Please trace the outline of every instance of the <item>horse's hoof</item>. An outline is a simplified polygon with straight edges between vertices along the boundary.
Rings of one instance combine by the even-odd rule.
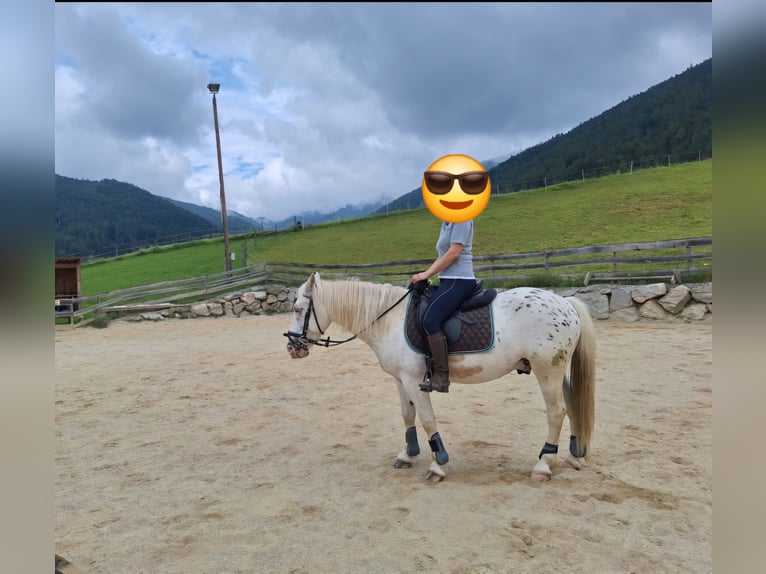
[[[426,480],[428,481],[439,482],[446,477],[445,471],[438,465],[433,461],[426,475]]]
[[[432,482],[441,482],[445,477],[432,471],[429,471],[426,476],[426,480]]]
[[[411,468],[412,464],[409,462],[398,459],[396,459],[393,465],[395,469],[396,468],[398,469],[405,468]]]
[[[551,474],[538,471],[533,471],[531,475],[531,478],[538,481],[543,482],[547,481],[551,479]]]
[[[565,458],[563,462],[563,465],[578,471],[581,470],[582,466],[578,459],[575,458],[570,455]]]

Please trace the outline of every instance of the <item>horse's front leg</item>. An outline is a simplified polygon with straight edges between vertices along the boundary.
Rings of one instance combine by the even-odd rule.
[[[413,461],[413,457],[419,455],[420,451],[417,435],[417,430],[415,426],[416,409],[402,383],[400,379],[395,379],[400,398],[402,415],[405,428],[405,438],[406,444],[405,448],[396,458],[394,464],[394,468],[411,468]]]
[[[430,394],[420,390],[418,386],[421,381],[417,379],[406,379],[402,382],[397,381],[402,399],[402,413],[410,413],[409,409],[413,409],[412,414],[412,419],[408,420],[405,414],[405,424],[408,428],[406,432],[415,435],[414,425],[414,415],[416,411],[429,439],[429,443],[432,453],[432,461],[426,476],[428,480],[440,481],[446,477],[445,466],[450,459],[438,432]],[[410,446],[410,435],[407,435],[408,449]]]

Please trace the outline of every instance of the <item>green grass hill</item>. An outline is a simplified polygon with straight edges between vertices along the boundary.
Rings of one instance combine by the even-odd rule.
[[[476,255],[512,253],[600,244],[655,241],[712,235],[712,159],[580,181],[569,182],[530,191],[493,196],[482,214],[476,218],[474,249]],[[311,226],[303,230],[262,236],[232,235],[229,248],[238,255],[234,268],[242,267],[241,252],[246,248],[249,264],[260,262],[291,262],[315,264],[361,264],[433,258],[440,222],[425,208],[340,222]],[[83,265],[81,277],[82,295],[96,294],[120,288],[223,272],[223,240],[219,238],[151,248],[132,254]]]

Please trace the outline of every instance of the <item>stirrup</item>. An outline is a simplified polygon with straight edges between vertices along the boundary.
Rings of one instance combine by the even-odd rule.
[[[423,382],[419,384],[419,388],[421,391],[429,393],[433,391],[431,380],[432,372],[430,366],[427,362],[427,371],[424,375]]]
[[[449,383],[444,389],[438,388],[434,388],[432,382],[430,378],[429,378],[423,382],[418,385],[421,391],[429,393],[434,391],[444,393],[449,393]]]

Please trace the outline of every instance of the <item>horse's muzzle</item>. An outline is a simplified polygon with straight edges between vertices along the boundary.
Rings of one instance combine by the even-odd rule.
[[[287,350],[292,359],[303,358],[309,355],[309,347],[304,337],[296,335],[292,333],[285,333],[284,335],[288,337]]]
[[[287,349],[292,359],[296,359],[303,358],[309,355],[309,349],[306,347],[296,347],[288,342]]]

